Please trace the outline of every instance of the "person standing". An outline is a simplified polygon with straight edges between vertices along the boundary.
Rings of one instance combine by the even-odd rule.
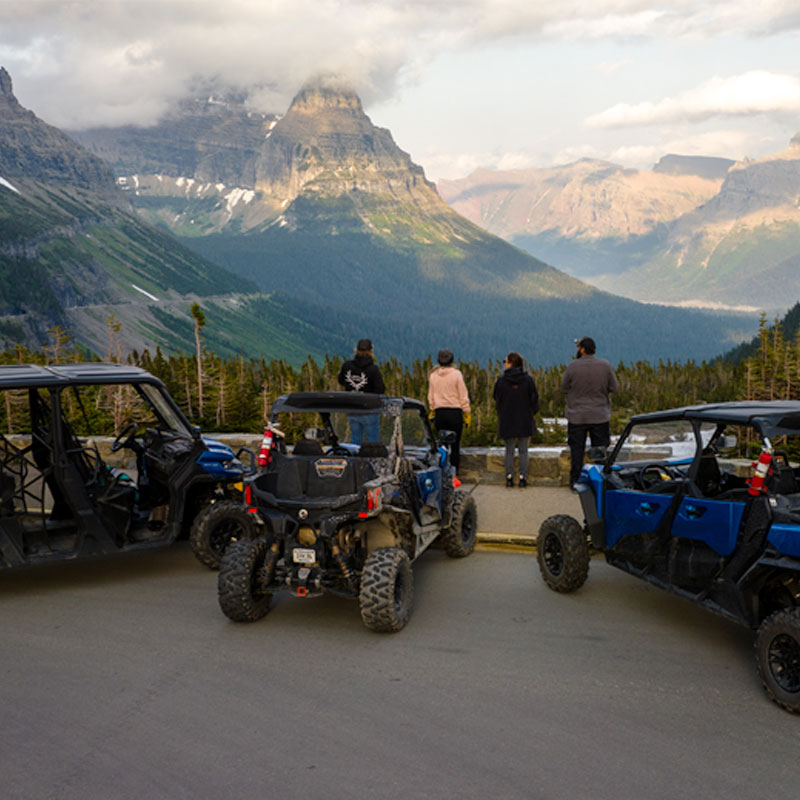
[[[511,488],[514,484],[513,478],[515,449],[519,451],[519,485],[522,489],[527,486],[529,459],[528,449],[530,438],[536,431],[534,416],[539,410],[538,392],[533,379],[524,369],[521,354],[510,351],[504,362],[504,373],[495,383],[493,394],[498,416],[498,435],[506,441],[505,464],[506,486]]]
[[[470,401],[462,372],[453,366],[454,356],[450,350],[443,349],[438,352],[437,360],[438,364],[429,375],[428,406],[433,415],[433,421],[437,431],[448,430],[455,432],[457,440],[452,444],[450,460],[457,473],[460,465],[460,442],[464,424],[469,426],[471,421]]]
[[[381,394],[385,393],[385,387],[380,370],[374,359],[374,353],[371,340],[363,338],[358,341],[353,358],[345,361],[342,366],[338,375],[338,382],[346,391]],[[350,425],[352,442],[359,445],[366,441],[375,442],[379,441],[379,427],[380,419],[378,414],[347,415]]]
[[[562,377],[561,391],[566,397],[566,415],[568,423],[568,444],[571,456],[570,485],[575,490],[583,464],[587,433],[593,447],[608,447],[610,443],[610,421],[611,409],[610,394],[618,390],[618,382],[613,369],[609,361],[596,357],[596,345],[591,337],[575,340],[577,347],[576,356],[567,367]]]

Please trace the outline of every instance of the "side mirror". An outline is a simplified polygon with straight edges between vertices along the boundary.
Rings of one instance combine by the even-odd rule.
[[[719,437],[717,441],[717,445],[718,449],[734,449],[737,445],[737,439],[736,435],[732,434],[726,434]]]
[[[456,432],[448,430],[440,430],[438,433],[438,440],[439,444],[450,445],[454,444],[457,440],[457,436]]]

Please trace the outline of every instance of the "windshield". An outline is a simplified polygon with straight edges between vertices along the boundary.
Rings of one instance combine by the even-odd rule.
[[[64,420],[77,436],[114,436],[130,424],[135,423],[145,427],[153,427],[190,436],[189,429],[158,389],[150,384],[137,385],[128,383],[108,384],[71,385],[61,393],[61,409]]]
[[[323,445],[350,444],[354,440],[351,420],[372,420],[377,422],[377,440],[388,447],[392,439],[395,417],[390,414],[372,411],[334,412],[280,412],[273,417],[273,424],[284,435],[287,445],[293,446],[302,439],[316,439]]]
[[[651,460],[684,460],[693,458],[697,450],[697,445],[692,423],[687,420],[678,420],[674,421],[659,421],[635,425],[630,431],[616,457],[615,463],[631,461]],[[716,425],[704,423],[701,427],[701,440],[704,446],[710,441]]]

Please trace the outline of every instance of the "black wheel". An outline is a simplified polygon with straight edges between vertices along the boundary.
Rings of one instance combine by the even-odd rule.
[[[792,713],[800,713],[800,608],[791,608],[776,612],[766,618],[759,628],[755,642],[757,668],[764,687],[771,700]]]
[[[464,490],[457,489],[454,494],[450,525],[441,532],[440,539],[443,548],[449,557],[465,557],[474,551],[477,533],[477,511],[474,499],[470,493]]]
[[[395,632],[401,630],[407,623],[412,610],[413,600],[413,578],[410,560],[406,552],[397,547],[378,548],[368,556],[362,572],[359,599],[362,620],[369,629],[380,632]]]
[[[253,518],[244,505],[231,501],[219,501],[208,506],[199,513],[192,524],[189,536],[190,545],[194,554],[200,562],[212,569],[219,569],[222,556],[230,543],[235,540],[254,539],[258,536],[258,528]]]
[[[540,527],[537,544],[537,558],[542,576],[547,585],[553,590],[566,593],[574,591],[581,587],[588,577],[590,556],[587,537],[579,523],[573,518],[567,515],[555,515],[546,519]]]
[[[253,540],[240,540],[231,542],[222,559],[218,579],[218,600],[223,613],[232,620],[239,622],[252,622],[262,618],[268,613],[272,598],[272,594],[261,591],[259,587],[260,572],[264,566],[267,556],[269,547],[266,539],[260,538]]]

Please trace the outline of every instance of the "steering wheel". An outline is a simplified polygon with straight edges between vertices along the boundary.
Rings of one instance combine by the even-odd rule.
[[[673,480],[676,476],[674,471],[668,466],[654,463],[646,465],[640,469],[637,476],[639,485],[646,490],[653,487],[658,484],[662,483],[666,480]]]
[[[123,429],[115,439],[111,446],[111,452],[116,452],[123,448],[136,449],[133,447],[136,434],[138,430],[138,425],[134,422]]]

